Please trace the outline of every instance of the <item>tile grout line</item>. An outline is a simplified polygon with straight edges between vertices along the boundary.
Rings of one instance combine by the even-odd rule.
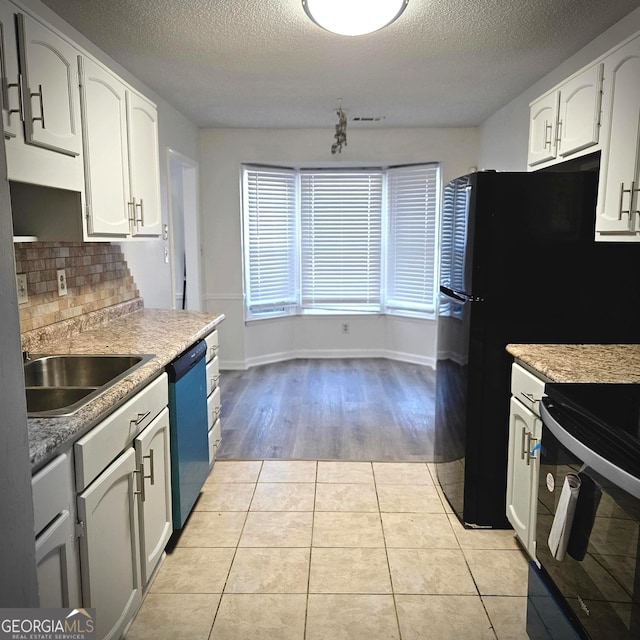
[[[374,487],[376,495],[376,499],[378,504],[378,515],[381,527],[388,572],[389,576],[391,590],[391,594],[393,602],[395,617],[398,633],[399,640],[402,640],[402,633],[400,624],[395,589],[392,576],[389,558],[389,553],[386,538],[384,525],[382,519],[382,514],[378,490],[378,482],[376,478],[373,463],[371,461],[372,472],[374,479]]]
[[[245,527],[251,505],[257,488],[258,480],[262,467],[263,461],[261,461],[260,468],[258,475],[254,484],[254,489],[245,513],[243,524],[239,534],[238,538],[224,583],[222,587],[220,596],[209,632],[208,639],[212,640],[213,631],[218,614],[220,610],[228,581],[238,550],[241,537]]]

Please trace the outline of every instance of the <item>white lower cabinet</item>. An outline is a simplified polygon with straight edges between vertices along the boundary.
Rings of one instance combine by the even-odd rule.
[[[509,437],[507,478],[506,515],[521,543],[531,557],[535,559],[535,522],[539,465],[539,450],[537,446],[541,439],[542,425],[538,412],[538,404],[544,393],[544,382],[515,363],[512,369],[512,396],[510,402]]]
[[[73,521],[69,511],[65,510],[36,538],[36,560],[40,608],[66,608],[79,606],[78,582],[75,572],[77,554],[74,542],[74,532]]]
[[[83,606],[96,608],[97,639],[116,640],[122,636],[141,604],[143,591],[159,562],[172,531],[171,518],[170,452],[167,375],[163,374],[151,383],[74,444],[74,453],[76,465],[77,513],[81,534],[79,540]]]
[[[137,468],[141,471],[139,478],[142,490],[139,496],[138,505],[140,528],[141,558],[142,579],[143,585],[147,583],[159,561],[173,531],[172,524],[170,451],[169,410],[165,409],[134,441]]]
[[[75,513],[73,504],[71,479],[72,475],[70,457],[65,453],[58,456],[41,470],[34,475],[32,479],[36,559],[40,607],[46,608],[81,607],[77,544],[74,531]]]
[[[116,639],[121,637],[127,625],[139,607],[142,599],[142,589],[139,567],[138,514],[136,506],[135,453],[131,447],[108,467],[88,489],[80,494],[77,499],[78,515],[85,531],[80,540],[83,601],[86,607],[96,607],[97,637],[101,639]]]

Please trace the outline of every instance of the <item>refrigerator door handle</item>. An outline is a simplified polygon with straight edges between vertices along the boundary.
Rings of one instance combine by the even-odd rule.
[[[440,293],[461,303],[472,302],[480,302],[484,300],[478,296],[474,296],[463,291],[457,290],[452,289],[441,284],[440,289]]]

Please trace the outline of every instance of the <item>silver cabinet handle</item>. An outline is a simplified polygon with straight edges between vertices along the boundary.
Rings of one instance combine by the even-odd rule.
[[[527,449],[525,445],[525,441],[527,432],[525,428],[523,426],[522,428],[521,449],[521,459],[524,460],[526,455],[527,455]]]
[[[214,419],[214,424],[220,415],[221,409],[221,407],[220,406],[216,406],[213,410],[212,412]]]
[[[22,79],[20,74],[18,74],[16,83],[10,83],[6,84],[7,89],[6,94],[6,108],[7,106],[9,116],[15,113],[19,114],[20,121],[23,122],[24,120],[24,107],[22,83]],[[9,88],[17,88],[18,92],[18,109],[9,109]]]
[[[544,149],[548,146],[551,151],[552,139],[552,125],[545,120],[544,133]],[[547,132],[549,134],[547,137]]]
[[[531,457],[530,453],[531,447],[532,434],[531,433],[527,431],[527,436],[526,457],[526,463],[528,467],[530,465]]]
[[[536,446],[538,439],[534,437],[531,433],[528,446],[529,452],[527,460],[527,464],[529,465],[531,460],[536,460]]]
[[[562,143],[561,142],[562,120],[558,120],[556,128],[556,143],[558,146]]]
[[[155,474],[154,467],[155,469],[154,458],[154,450],[150,448],[149,455],[143,457],[143,459],[149,459],[150,475],[142,477],[149,479],[152,486],[155,484]]]
[[[134,495],[140,495],[143,502],[147,499],[146,498],[144,480],[145,477],[144,472],[144,465],[141,463],[138,468],[134,469],[133,473],[136,474],[138,490],[133,491]]]
[[[37,96],[39,97],[40,113],[40,117],[31,117],[32,122],[40,121],[41,123],[42,129],[46,129],[45,122],[45,114],[43,100],[43,91],[42,86],[40,83],[38,86],[38,92],[30,92],[30,98]]]
[[[140,226],[144,227],[144,216],[143,199],[139,199],[141,200],[139,202],[134,204],[134,209],[138,207],[139,207],[140,211],[140,217],[135,219],[135,223]],[[134,213],[134,218],[135,216],[135,211]]]
[[[151,412],[147,411],[146,413],[139,412],[136,418],[130,420],[130,424],[137,426],[142,422],[149,416]]]
[[[136,201],[134,197],[127,203],[128,215],[128,219],[130,227],[132,231],[135,224],[135,213]]]
[[[522,392],[521,390],[520,394],[527,400],[532,403],[538,402],[542,399],[534,396],[534,394],[529,392]]]
[[[220,378],[220,374],[218,374],[210,378],[210,380],[213,386],[216,387]]]

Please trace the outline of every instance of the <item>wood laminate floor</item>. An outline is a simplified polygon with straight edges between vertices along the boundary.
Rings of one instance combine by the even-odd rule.
[[[259,366],[243,371],[223,371],[221,378],[222,408],[222,445],[217,455],[218,459],[252,460],[279,459],[395,461],[413,461],[432,462],[434,458],[434,432],[435,373],[428,367],[383,359],[300,359]]]

